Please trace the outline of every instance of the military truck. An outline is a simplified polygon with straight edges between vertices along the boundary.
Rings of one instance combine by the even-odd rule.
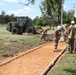
[[[16,16],[15,21],[9,22],[7,25],[7,30],[10,32],[12,32],[12,34],[20,34],[20,35],[26,32],[29,33],[31,33],[36,34],[37,32],[36,33],[36,29],[28,20],[28,18],[24,17],[17,17]]]

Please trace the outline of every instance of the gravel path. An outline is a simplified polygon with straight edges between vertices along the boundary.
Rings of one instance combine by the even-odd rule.
[[[35,50],[29,53],[24,55],[25,56],[22,56],[19,58],[10,62],[11,63],[6,64],[2,66],[0,66],[0,75],[39,75],[42,73],[40,72],[44,72],[43,71],[53,60],[62,50],[62,49],[66,47],[66,46],[65,42],[60,42],[58,47],[59,51],[57,52],[53,52],[54,48],[54,42],[51,42],[43,46],[42,47]]]

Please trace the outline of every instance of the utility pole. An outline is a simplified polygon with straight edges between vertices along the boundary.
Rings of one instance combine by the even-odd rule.
[[[62,0],[61,9],[61,25],[63,25],[63,0]]]
[[[72,3],[74,11],[74,15],[75,15],[75,11],[76,5],[75,2],[73,5]],[[74,16],[73,19],[74,21]]]

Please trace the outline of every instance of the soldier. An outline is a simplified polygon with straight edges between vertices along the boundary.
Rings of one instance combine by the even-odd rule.
[[[74,43],[75,31],[74,24],[76,23],[73,21],[71,21],[71,24],[68,28],[68,35],[67,39],[68,45],[68,52],[69,50],[71,54],[74,50]]]
[[[64,31],[68,29],[68,28],[67,24],[64,24]]]
[[[61,27],[58,26],[58,28],[55,32],[54,37],[55,46],[55,50],[53,51],[59,51],[57,50],[59,39],[60,41],[61,33]]]
[[[64,35],[64,41],[67,42],[68,32],[68,28],[66,24],[64,27],[63,37]]]
[[[42,35],[40,39],[42,39],[46,40],[46,36],[47,37],[49,38],[49,37],[47,33],[47,32],[49,29],[48,28],[44,30]]]

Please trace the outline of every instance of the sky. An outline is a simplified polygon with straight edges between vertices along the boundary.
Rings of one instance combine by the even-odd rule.
[[[30,17],[31,19],[34,19],[36,16],[41,16],[41,12],[39,8],[39,5],[41,3],[42,0],[35,0],[35,4],[34,5],[31,5],[31,4],[28,6],[21,4],[19,2],[21,2],[21,3],[27,3],[27,0],[0,0],[0,15],[3,10],[6,14],[9,14],[9,15],[14,14],[15,16],[27,16]],[[64,10],[67,11],[72,9],[74,9],[74,4],[76,4],[76,0],[65,0],[65,2],[64,2]],[[75,8],[76,8],[76,5],[75,5]],[[76,9],[75,10],[76,10]]]

